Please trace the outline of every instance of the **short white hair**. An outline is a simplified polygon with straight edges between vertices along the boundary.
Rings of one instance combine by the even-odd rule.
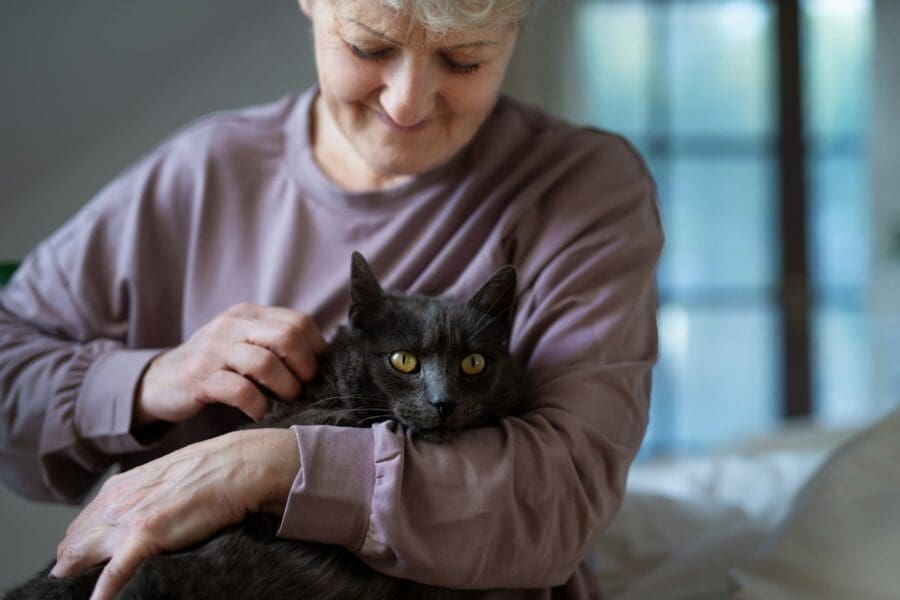
[[[414,21],[419,23],[427,30],[434,33],[440,33],[477,28],[498,24],[519,24],[524,21],[536,0],[378,0],[383,4],[399,13],[407,15]]]

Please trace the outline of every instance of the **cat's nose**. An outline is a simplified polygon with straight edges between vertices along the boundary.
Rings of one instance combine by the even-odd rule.
[[[431,401],[430,402],[437,410],[441,418],[446,419],[453,413],[457,405],[456,401],[449,398],[444,398]]]

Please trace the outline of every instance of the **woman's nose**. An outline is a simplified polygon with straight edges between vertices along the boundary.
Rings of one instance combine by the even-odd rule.
[[[431,72],[431,67],[426,61],[416,60],[404,60],[397,63],[395,68],[388,73],[380,100],[387,115],[397,124],[403,127],[413,127],[432,116],[437,90],[437,83],[435,74]]]

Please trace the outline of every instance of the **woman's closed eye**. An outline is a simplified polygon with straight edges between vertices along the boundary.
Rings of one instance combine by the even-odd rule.
[[[388,46],[376,48],[365,48],[348,42],[348,45],[354,55],[361,59],[371,61],[381,61],[390,58],[395,49],[394,47]],[[440,52],[439,56],[445,68],[450,72],[456,74],[471,74],[476,72],[481,68],[481,63],[477,62],[462,62],[455,60],[448,54]]]
[[[374,49],[363,48],[354,44],[347,43],[354,55],[362,59],[376,61],[388,58],[393,48],[388,46]]]
[[[481,68],[481,63],[476,62],[470,63],[462,63],[455,60],[446,54],[441,54],[441,57],[449,71],[458,74],[471,74],[476,72]]]

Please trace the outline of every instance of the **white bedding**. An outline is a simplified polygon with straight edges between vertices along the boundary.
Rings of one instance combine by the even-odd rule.
[[[868,431],[858,428],[841,431],[788,431],[758,443],[710,455],[660,461],[639,462],[632,468],[622,509],[610,527],[600,538],[595,546],[598,577],[606,600],[661,600],[733,598],[738,587],[734,567],[746,564],[778,534],[798,493],[838,450],[844,448],[847,441]],[[743,590],[744,597],[763,597]],[[899,590],[886,597],[900,598]],[[900,546],[894,555],[900,557]]]

